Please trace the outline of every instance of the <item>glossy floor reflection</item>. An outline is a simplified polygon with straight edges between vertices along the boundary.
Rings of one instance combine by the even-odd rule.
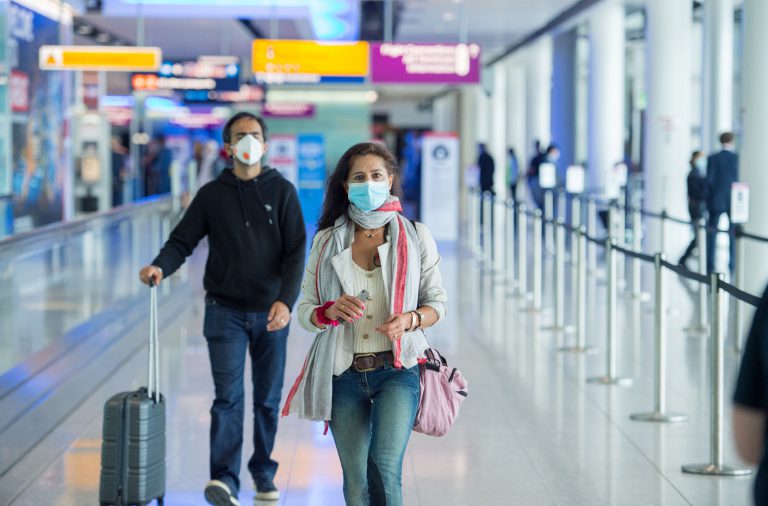
[[[709,452],[708,339],[687,336],[681,331],[695,318],[690,287],[669,276],[668,410],[688,413],[688,423],[664,425],[630,421],[630,414],[653,409],[653,338],[651,304],[619,298],[618,374],[635,379],[631,387],[604,386],[585,383],[587,377],[604,374],[605,290],[601,281],[589,278],[587,343],[600,349],[595,355],[558,353],[559,346],[572,343],[575,337],[541,330],[551,322],[551,258],[545,262],[545,310],[540,313],[525,311],[526,301],[509,295],[513,290],[482,270],[479,264],[451,247],[442,245],[444,278],[450,299],[448,318],[429,332],[430,341],[468,378],[470,394],[452,431],[442,439],[414,434],[406,456],[403,487],[406,505],[719,505],[726,506],[750,504],[752,478],[718,478],[684,475],[680,465],[707,461]],[[202,291],[196,280],[190,290],[178,289],[163,297],[189,297],[186,309],[162,334],[164,390],[168,396],[167,505],[205,505],[201,490],[207,478],[207,439],[212,388],[205,344],[202,335]],[[73,437],[64,453],[44,465],[32,485],[10,503],[16,506],[75,506],[97,504],[102,402],[109,394],[144,383],[144,354],[137,354],[95,392],[50,438]],[[290,417],[281,421],[275,453],[280,466],[275,483],[282,492],[281,505],[335,506],[343,504],[340,469],[331,436],[322,436],[322,426]],[[312,338],[295,324],[291,329],[286,386],[291,384]],[[732,391],[737,355],[726,357],[727,394]],[[252,504],[254,492],[244,471],[241,504]],[[204,251],[197,252],[188,278],[199,280]],[[725,462],[736,463],[727,422]],[[567,290],[567,321],[572,323],[574,300]]]

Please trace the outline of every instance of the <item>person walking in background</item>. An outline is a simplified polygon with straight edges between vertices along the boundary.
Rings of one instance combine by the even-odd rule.
[[[540,166],[544,163],[556,163],[559,158],[560,154],[559,148],[554,143],[549,145],[545,152],[540,152],[532,158],[528,172],[528,182],[534,202],[543,213],[544,209],[544,189],[540,186],[539,176]]]
[[[486,144],[480,143],[478,146],[478,164],[480,172],[480,188],[483,193],[487,192],[494,193],[493,188],[494,181],[495,163],[493,157],[488,153]]]
[[[307,330],[317,334],[300,374],[289,395],[283,414],[296,413],[302,418],[329,422],[343,471],[343,489],[346,505],[373,505],[402,506],[402,465],[418,406],[420,383],[417,360],[428,346],[423,330],[444,317],[447,297],[442,284],[436,243],[425,225],[411,222],[402,216],[399,198],[399,170],[393,156],[384,148],[372,143],[362,143],[351,147],[341,158],[329,179],[322,213],[307,265],[298,312],[299,323]]]
[[[128,155],[128,149],[122,143],[119,135],[113,135],[111,139],[111,172],[112,178],[111,182],[112,190],[112,207],[116,207],[122,205],[123,201],[123,187],[124,183],[127,178],[127,166],[126,162]]]
[[[507,180],[510,192],[510,197],[516,204],[517,200],[517,187],[519,175],[519,162],[514,148],[509,147],[508,151]]]
[[[155,193],[159,194],[163,194],[171,192],[171,166],[173,159],[173,153],[166,145],[166,140],[164,134],[158,134],[154,140],[154,155],[151,166],[152,173],[156,184],[155,189]]]
[[[247,465],[256,487],[256,499],[277,500],[280,495],[273,482],[278,465],[271,457],[275,439],[283,381],[291,308],[298,296],[304,264],[306,233],[296,189],[275,170],[260,163],[268,147],[268,129],[262,118],[247,112],[239,112],[227,122],[223,131],[224,146],[234,165],[200,189],[157,257],[139,272],[141,281],[147,284],[152,277],[158,283],[178,269],[203,237],[208,236],[209,252],[203,283],[206,291],[204,328],[215,390],[215,398],[211,410],[210,449],[210,479],[205,488],[205,500],[216,506],[238,506],[245,403],[243,381],[246,353],[250,353],[253,387],[254,453]]]
[[[738,156],[734,151],[734,134],[730,132],[724,132],[719,138],[722,146],[722,150],[708,157],[706,170],[708,223],[710,228],[707,234],[707,269],[709,273],[713,272],[715,267],[715,257],[716,233],[711,230],[718,228],[720,216],[725,212],[728,216],[730,222],[731,185],[738,180]],[[733,273],[735,254],[735,227],[729,223],[729,237],[730,241],[729,256],[729,270]]]
[[[704,172],[706,169],[706,159],[702,151],[694,151],[689,162],[689,171],[687,179],[688,208],[692,226],[693,238],[682,256],[678,262],[679,265],[684,266],[693,253],[697,246],[697,238],[698,222],[704,215],[706,208],[707,188],[707,181]]]

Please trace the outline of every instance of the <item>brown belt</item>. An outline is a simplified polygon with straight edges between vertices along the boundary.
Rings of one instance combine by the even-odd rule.
[[[355,354],[352,363],[352,368],[358,372],[368,372],[382,367],[387,364],[394,365],[394,355],[392,351],[383,351],[385,352]]]

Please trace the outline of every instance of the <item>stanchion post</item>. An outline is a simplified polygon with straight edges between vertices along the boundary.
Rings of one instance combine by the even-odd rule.
[[[468,243],[469,249],[476,259],[480,259],[480,248],[479,243],[480,239],[479,220],[479,207],[481,203],[481,195],[479,191],[475,189],[470,189],[470,198],[468,216],[469,223],[468,224]]]
[[[483,214],[482,226],[483,230],[482,247],[482,259],[485,268],[484,270],[488,272],[492,271],[493,252],[492,251],[492,200],[489,192],[483,192]]]
[[[558,192],[557,208],[558,210],[557,214],[557,218],[561,219],[565,221],[566,217],[566,202],[567,196],[566,192],[561,189]]]
[[[665,207],[661,212],[660,227],[660,239],[659,237],[660,245],[660,252],[666,255],[666,230],[667,212]]]
[[[505,228],[505,222],[506,214],[504,210],[505,205],[504,201],[492,194],[492,218],[491,222],[492,232],[492,270],[494,274],[501,274],[504,270],[504,252],[505,244],[504,240]],[[500,282],[504,282],[503,277]]]
[[[683,329],[685,333],[691,335],[708,336],[710,329],[707,320],[707,308],[708,304],[707,297],[707,284],[700,283],[698,287],[698,302],[697,300],[699,322]],[[698,252],[698,259],[699,263],[698,272],[706,277],[707,273],[706,220],[702,218],[697,222],[696,237],[696,241]]]
[[[542,212],[537,208],[534,212],[533,225],[533,297],[531,309],[534,311],[540,311],[542,308],[542,252]]]
[[[617,290],[618,278],[617,273],[616,242],[610,238],[606,238],[605,243],[607,282],[606,286],[607,292],[606,333],[606,375],[589,378],[587,382],[608,385],[628,386],[632,384],[631,378],[621,378],[616,376],[616,340],[617,324],[616,320],[617,316]]]
[[[597,215],[596,202],[593,197],[587,197],[587,218],[588,234],[593,237],[597,237]],[[589,256],[588,261],[588,268],[590,273],[594,274],[597,269],[597,249],[595,244],[590,244],[588,252]]]
[[[744,286],[744,241],[741,235],[742,229],[742,225],[736,225],[735,240],[735,276],[736,286],[742,290]],[[739,354],[742,352],[743,324],[743,304],[739,299],[733,298],[734,305],[733,320],[733,352]]]
[[[633,243],[632,247],[634,252],[642,252],[642,213],[640,207],[634,207],[632,214],[632,235]],[[642,287],[641,260],[637,258],[633,258],[632,265],[632,298],[637,299],[649,298],[646,294],[642,292]]]
[[[554,317],[553,324],[544,328],[544,330],[571,332],[575,330],[572,326],[566,327],[564,315],[565,313],[565,271],[564,267],[565,257],[565,238],[566,230],[564,218],[557,218],[555,226],[555,251],[553,281],[553,308]]]
[[[527,298],[527,234],[528,230],[527,223],[527,209],[524,203],[518,206],[518,225],[517,229],[518,257],[517,261],[518,271],[518,294],[520,297]]]
[[[515,285],[515,209],[515,201],[508,199],[505,204],[505,235],[506,239],[505,248],[505,270],[506,282],[511,285]]]
[[[544,196],[545,199],[544,204],[544,218],[547,220],[552,220],[554,213],[554,189],[546,189]],[[544,238],[544,250],[549,251],[551,250],[553,242],[552,231],[552,227],[546,227]]]
[[[711,383],[710,416],[710,459],[708,463],[687,465],[682,466],[682,471],[686,473],[725,476],[742,476],[751,474],[752,470],[748,467],[723,465],[723,422],[724,362],[724,337],[722,321],[722,298],[720,294],[719,285],[723,275],[713,272],[710,276],[711,341],[710,354]]]
[[[560,217],[557,221],[556,234],[555,243],[556,241],[556,253],[554,275],[554,304],[555,308],[554,313],[554,328],[558,330],[565,330],[564,316],[565,302],[565,278],[564,274],[565,248],[565,225],[564,218]]]
[[[575,353],[593,353],[597,351],[594,347],[589,347],[585,345],[586,337],[586,306],[587,302],[586,277],[586,230],[583,226],[576,230],[576,241],[574,245],[576,250],[577,266],[576,299],[576,317],[577,323],[576,327],[577,339],[576,346],[560,348],[560,351]]]
[[[655,349],[655,375],[654,391],[654,412],[633,414],[629,417],[636,421],[674,423],[687,421],[688,417],[684,414],[666,412],[666,299],[666,278],[663,265],[665,258],[664,253],[657,253],[654,257],[655,296],[654,319]]]
[[[580,196],[576,194],[571,194],[571,216],[572,226],[576,227],[580,227],[582,223],[581,208],[581,203]]]

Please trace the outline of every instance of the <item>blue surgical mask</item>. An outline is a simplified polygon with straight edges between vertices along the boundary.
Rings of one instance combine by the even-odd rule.
[[[703,157],[699,157],[701,158],[696,159],[694,163],[695,167],[700,171],[702,175],[706,172],[706,159]]]
[[[369,212],[377,209],[383,205],[387,200],[389,196],[389,187],[388,182],[384,181],[379,182],[349,183],[349,188],[348,195],[349,201],[361,210],[365,212]]]

